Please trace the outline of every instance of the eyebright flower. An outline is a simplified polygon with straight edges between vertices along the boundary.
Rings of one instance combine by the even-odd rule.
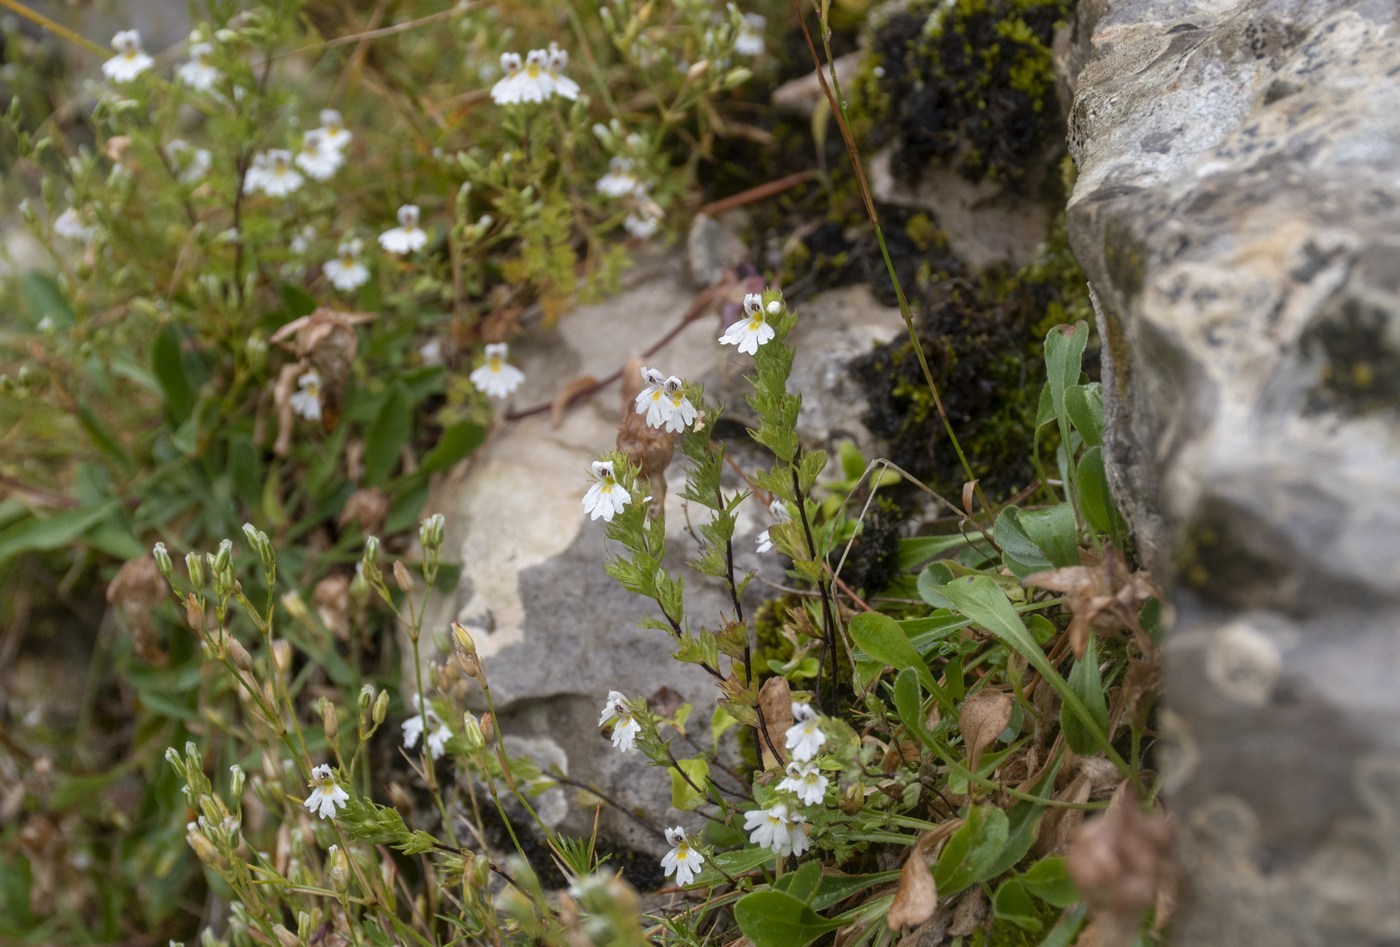
[[[308,371],[300,376],[298,380],[299,391],[291,395],[290,403],[294,411],[307,420],[316,421],[321,420],[321,405],[319,392],[320,380],[319,374],[314,371]]]
[[[304,134],[302,148],[296,155],[295,163],[313,179],[323,181],[330,179],[338,171],[344,160],[342,152],[326,142],[325,133],[317,129],[312,129]]]
[[[338,151],[342,151],[347,147],[353,136],[344,126],[341,115],[337,110],[327,109],[321,111],[320,116],[321,126],[314,130],[321,133],[325,145]]]
[[[332,769],[329,765],[323,764],[313,768],[311,781],[307,784],[313,789],[303,804],[306,809],[317,813],[323,819],[333,819],[337,813],[337,807],[344,808],[350,797],[348,793],[338,785]]]
[[[419,227],[419,208],[415,205],[402,205],[397,212],[399,226],[384,232],[378,238],[381,246],[388,252],[401,255],[417,251],[426,246],[428,239],[426,232]]]
[[[634,163],[629,159],[618,155],[610,159],[608,173],[598,180],[596,186],[598,191],[606,196],[616,198],[623,197],[634,192],[642,183],[630,173]]]
[[[139,32],[134,29],[117,32],[110,43],[116,51],[117,55],[105,61],[101,68],[106,77],[116,83],[127,83],[154,65],[154,60],[143,51]]]
[[[676,376],[671,376],[664,382],[664,394],[670,405],[670,412],[665,424],[665,430],[677,433],[685,431],[696,419],[697,411],[684,393],[682,380]]]
[[[197,91],[209,91],[223,74],[208,62],[208,57],[213,51],[213,45],[203,42],[195,42],[190,47],[190,60],[179,67],[176,74],[179,81]]]
[[[255,155],[245,177],[244,192],[250,194],[260,191],[272,197],[284,197],[296,191],[302,184],[305,179],[292,166],[293,160],[291,152],[285,149],[273,149],[266,152]]]
[[[596,461],[591,464],[595,480],[583,498],[583,512],[590,514],[590,520],[602,519],[608,522],[630,502],[630,494],[616,482],[612,462]]]
[[[492,397],[504,398],[510,395],[521,383],[525,377],[522,371],[506,362],[509,347],[505,342],[485,345],[486,362],[469,374],[469,379],[476,388]]]
[[[599,722],[600,727],[610,721],[615,721],[612,737],[612,744],[622,753],[634,748],[636,736],[640,733],[641,727],[630,708],[625,695],[617,691],[610,691]]]
[[[498,104],[508,105],[543,102],[555,92],[555,83],[548,70],[550,56],[545,49],[529,50],[522,69],[519,53],[503,52],[500,63],[505,75],[493,85],[491,92],[492,99]]]
[[[729,326],[719,341],[723,344],[736,344],[740,353],[755,355],[758,347],[773,339],[776,334],[775,330],[766,322],[761,295],[757,293],[750,293],[745,296],[743,303],[746,318]]]
[[[637,239],[646,239],[656,234],[665,211],[649,196],[649,185],[639,184],[631,193],[632,210],[624,220],[623,226],[631,236]]]
[[[432,758],[436,760],[442,756],[447,742],[452,737],[453,733],[430,707],[422,710],[417,694],[413,698],[414,708],[420,708],[420,713],[407,719],[402,726],[404,747],[413,749],[426,729],[433,728],[427,735],[425,744]]]
[[[167,144],[165,151],[167,157],[175,171],[179,182],[183,184],[193,184],[203,179],[208,172],[212,163],[212,157],[209,149],[199,148],[192,149],[183,139],[174,139]]]
[[[646,385],[635,399],[635,413],[646,413],[646,422],[649,427],[660,428],[667,422],[672,406],[665,393],[665,380],[661,373],[654,368],[642,367],[641,375]]]
[[[338,249],[337,256],[324,264],[323,271],[330,282],[340,291],[351,292],[368,282],[370,275],[366,266],[358,260],[363,245],[359,239],[351,239],[341,243]]]
[[[795,722],[786,732],[785,746],[791,751],[792,758],[797,761],[811,760],[828,739],[819,726],[818,716],[809,704],[792,702],[792,712]]]
[[[660,860],[666,876],[675,873],[677,884],[681,886],[688,885],[698,873],[705,859],[701,853],[690,846],[683,827],[679,826],[665,829],[665,836],[672,849]]]
[[[96,239],[97,227],[85,222],[84,217],[78,213],[75,209],[70,207],[61,213],[53,222],[52,228],[55,235],[69,240],[89,243]]]
[[[304,255],[318,235],[316,228],[310,224],[306,224],[294,235],[289,243],[289,250],[296,255]]]
[[[552,83],[554,93],[571,101],[577,99],[580,89],[577,82],[562,74],[562,70],[568,66],[569,54],[554,42],[550,42],[548,49],[548,57],[546,67],[547,73]]]
[[[765,51],[764,30],[766,26],[766,18],[756,13],[748,13],[743,15],[743,21],[733,48],[736,53],[743,55],[756,57],[762,55]]]
[[[768,849],[780,856],[791,854],[799,856],[810,847],[809,839],[801,826],[806,820],[801,814],[789,813],[787,804],[779,803],[765,809],[754,810],[745,814],[745,830],[750,832],[750,841],[754,844]]]
[[[808,805],[817,805],[823,801],[829,778],[823,775],[815,762],[793,760],[786,767],[787,776],[778,785],[777,789],[794,792],[802,803]]]
[[[777,522],[786,522],[789,518],[786,506],[781,499],[776,498],[769,504],[769,511]],[[773,547],[769,530],[765,529],[758,536],[756,540],[756,550],[759,554],[768,553]]]

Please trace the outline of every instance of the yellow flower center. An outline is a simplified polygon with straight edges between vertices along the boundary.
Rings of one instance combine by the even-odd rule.
[[[748,326],[749,331],[754,332],[758,331],[764,321],[762,316],[755,316],[750,322]]]
[[[539,63],[531,62],[526,69],[528,76],[532,79],[538,79],[540,72]]]
[[[341,260],[342,269],[351,269],[355,262],[355,258],[351,255],[347,253],[342,255]]]
[[[502,358],[498,355],[493,355],[488,358],[488,370],[493,373],[500,373],[502,366]]]

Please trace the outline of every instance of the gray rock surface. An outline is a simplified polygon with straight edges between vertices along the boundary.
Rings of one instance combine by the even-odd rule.
[[[446,556],[463,564],[457,590],[428,603],[426,628],[443,629],[454,619],[473,630],[505,732],[544,766],[561,765],[571,778],[596,787],[657,824],[696,823],[669,810],[670,780],[636,753],[618,754],[596,723],[610,689],[635,697],[695,704],[693,731],[705,735],[717,691],[707,674],[671,659],[672,641],[664,632],[637,628],[637,621],[654,611],[603,572],[609,551],[601,522],[589,522],[580,508],[592,459],[613,448],[623,404],[616,383],[571,407],[556,430],[545,413],[498,426],[455,479],[439,488],[433,507],[447,516]],[[564,315],[556,332],[530,331],[512,350],[512,359],[528,376],[518,408],[549,399],[559,387],[578,376],[604,377],[663,337],[693,302],[683,257],[674,254],[640,262],[620,296]],[[841,364],[899,330],[898,314],[878,306],[865,290],[847,289],[801,304],[794,386],[803,390],[812,409],[802,431],[816,445],[830,440],[831,434],[861,436],[856,419],[864,408],[856,389],[846,390]],[[703,384],[713,399],[732,405],[748,390],[740,376],[753,362],[718,343],[724,320],[708,315],[691,323],[648,363]],[[770,523],[756,502],[742,505],[735,555],[740,570],[759,569],[768,580],[782,580],[782,562],[754,553],[754,538]],[[679,458],[667,471],[666,514],[672,533],[667,565],[675,571],[695,552],[680,494],[684,476]],[[686,607],[692,621],[715,627],[731,607],[722,586],[687,574]],[[604,809],[603,831],[638,850],[660,852],[666,847],[631,819]],[[553,802],[545,808],[566,831],[586,835],[592,826],[592,809]],[[755,582],[745,602],[750,614],[769,591]],[[766,463],[768,459],[735,451],[741,463]]]
[[[1069,209],[1070,237],[1100,299],[1112,475],[1150,565],[1172,581],[1177,620],[1168,647],[1168,800],[1177,814],[1188,891],[1175,923],[1175,943],[1216,947],[1400,943],[1400,641],[1395,618],[1400,600],[1400,108],[1396,4],[1374,0],[1095,0],[1081,6],[1079,36],[1069,59],[1075,69],[1070,147],[1080,171]]]

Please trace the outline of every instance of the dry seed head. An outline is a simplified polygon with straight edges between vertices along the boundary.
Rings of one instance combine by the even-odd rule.
[[[232,635],[227,635],[225,639],[229,656],[236,667],[245,673],[251,674],[254,669],[252,658],[244,646]]]
[[[185,604],[186,610],[186,620],[190,629],[201,635],[206,629],[206,620],[204,608],[202,602],[192,591],[186,594]]]
[[[405,593],[412,593],[414,586],[413,581],[406,568],[401,560],[395,560],[393,567],[393,573],[396,584],[400,590]]]
[[[480,728],[484,741],[486,745],[493,745],[496,734],[496,727],[493,713],[488,712],[483,714],[480,720]]]

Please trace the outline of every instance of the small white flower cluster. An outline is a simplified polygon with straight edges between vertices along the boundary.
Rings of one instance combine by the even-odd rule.
[[[641,729],[640,725],[631,709],[626,696],[616,690],[610,691],[599,721],[600,728],[610,721],[615,721],[612,734],[612,743],[621,753],[635,748],[635,740]]]
[[[583,510],[593,520],[602,519],[609,523],[615,515],[621,512],[631,499],[630,493],[617,482],[612,462],[595,460],[592,464],[594,481],[583,498]]]
[[[407,204],[401,206],[396,213],[399,226],[381,233],[378,240],[383,249],[392,254],[403,255],[421,250],[428,242],[428,234],[419,226],[420,210],[417,205]]]
[[[508,397],[524,380],[523,372],[506,362],[509,347],[505,342],[485,345],[485,362],[469,375],[469,379],[476,388],[491,397],[502,398]]]
[[[85,215],[71,207],[63,211],[53,222],[52,227],[54,235],[76,242],[91,243],[96,239],[98,232],[97,228],[88,221]]]
[[[305,133],[300,150],[294,155],[289,149],[273,149],[255,154],[244,179],[244,194],[263,193],[273,197],[285,197],[300,188],[305,180],[301,172],[321,182],[332,177],[344,162],[344,150],[353,136],[344,128],[339,112],[328,109],[321,112],[322,125]]]
[[[515,105],[523,103],[541,103],[555,95],[570,100],[576,100],[580,91],[578,83],[563,74],[569,59],[568,53],[552,41],[547,49],[530,50],[523,61],[518,52],[502,52],[500,63],[504,76],[493,85],[490,95],[497,105]]]
[[[105,61],[101,68],[104,75],[114,83],[124,84],[131,81],[154,65],[154,60],[143,50],[139,31],[132,29],[117,32],[110,43],[118,55]]]
[[[743,302],[745,318],[730,325],[719,340],[722,344],[732,344],[737,346],[740,353],[755,355],[758,347],[775,338],[776,332],[767,322],[766,315],[779,315],[782,310],[782,302],[777,299],[770,301],[765,309],[760,293],[750,293],[745,296]]]
[[[610,159],[608,172],[595,183],[598,192],[608,198],[626,200],[630,209],[622,224],[629,234],[636,239],[646,239],[655,234],[665,214],[660,205],[650,196],[651,184],[634,174],[635,164],[633,157],[616,155]],[[632,133],[622,140],[621,146],[635,154],[642,150],[643,140],[639,135]],[[597,125],[594,132],[606,143],[617,145],[617,132],[610,133],[606,126]]]
[[[212,89],[223,74],[208,61],[214,50],[212,44],[203,41],[203,34],[196,33],[191,35],[191,44],[189,48],[190,59],[176,70],[178,80],[195,91],[206,92]]]
[[[454,734],[431,707],[423,709],[416,693],[413,697],[413,706],[421,712],[409,718],[402,725],[404,746],[409,749],[414,748],[425,731],[429,731],[426,736],[425,745],[434,761],[444,754],[446,744]]]
[[[781,499],[774,499],[769,506],[769,512],[776,522],[780,523],[787,522],[790,517],[785,504]],[[773,547],[769,529],[764,529],[756,539],[756,553],[763,554],[769,552]]]
[[[741,26],[733,47],[734,51],[739,54],[754,57],[763,55],[766,48],[764,36],[764,31],[766,27],[766,18],[756,13],[747,13],[743,15]]]
[[[303,803],[305,808],[318,814],[321,819],[333,819],[337,813],[337,807],[344,808],[350,799],[349,795],[338,783],[331,767],[326,764],[315,766],[311,773],[312,778],[307,785],[313,789]]]
[[[785,733],[785,745],[791,752],[792,758],[787,767],[787,776],[776,786],[780,792],[792,792],[803,805],[819,805],[823,801],[829,781],[821,772],[815,757],[828,738],[821,728],[818,716],[809,704],[793,702],[792,707],[794,723]],[[749,831],[752,843],[769,849],[781,857],[790,854],[799,856],[811,846],[803,826],[807,820],[799,813],[793,812],[786,803],[778,802],[764,809],[750,811],[745,818],[745,829]]]
[[[203,179],[210,169],[212,162],[211,152],[204,148],[192,148],[184,139],[173,139],[165,146],[165,154],[180,183],[188,185],[194,184]]]
[[[369,281],[370,273],[368,269],[359,259],[362,249],[362,241],[355,237],[341,242],[338,248],[336,257],[324,264],[323,272],[335,288],[343,292],[352,292]]]
[[[697,415],[697,411],[684,393],[684,382],[677,376],[663,377],[659,370],[643,366],[641,374],[646,386],[635,398],[635,413],[646,415],[646,423],[650,427],[677,433],[683,432],[693,424]]]

